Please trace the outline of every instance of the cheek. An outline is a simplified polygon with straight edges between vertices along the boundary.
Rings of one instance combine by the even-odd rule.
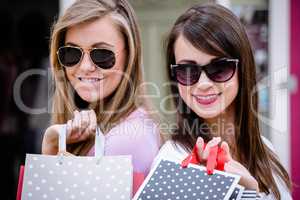
[[[221,110],[224,110],[232,104],[232,103],[235,99],[238,93],[239,89],[239,84],[237,75],[235,75],[230,81],[222,85],[220,85],[220,91],[222,91],[221,100],[220,104],[221,103],[223,106],[222,105],[223,109]]]
[[[128,75],[124,72],[125,66],[124,67],[125,61],[122,59],[117,59],[115,66],[110,70],[105,71],[104,69],[103,73],[104,77],[106,77],[102,85],[104,87],[102,88],[101,88],[103,92],[103,95],[100,94],[102,99],[108,96],[114,92],[117,88],[122,80],[123,79],[128,79],[129,75]],[[133,81],[131,80],[130,80],[128,81]]]
[[[188,86],[183,86],[179,84],[178,83],[178,88],[180,96],[189,107],[191,107],[193,105],[191,93],[191,88]]]
[[[104,86],[103,89],[106,90],[111,90],[111,88],[116,88],[119,84],[123,78],[126,78],[126,76],[122,70],[118,70],[117,69],[113,70],[109,71],[111,72],[103,73],[105,78],[103,86]]]
[[[125,49],[123,52],[118,55],[116,59],[116,63],[114,67],[112,68],[116,70],[117,70],[125,72],[123,71],[125,71],[125,67],[127,63],[127,52]]]
[[[71,83],[72,85],[76,83],[74,83],[75,79],[76,67],[72,67],[68,68],[65,68],[65,73],[67,78]]]
[[[109,70],[102,70],[102,73],[105,78],[103,82],[100,87],[101,87],[100,90],[101,91],[103,92],[99,92],[100,99],[106,98],[107,97],[113,93],[118,87],[122,79],[128,79],[129,75],[128,75],[124,72],[126,67],[127,51],[125,50],[121,50],[117,56],[116,54],[116,60],[115,64],[113,68]]]

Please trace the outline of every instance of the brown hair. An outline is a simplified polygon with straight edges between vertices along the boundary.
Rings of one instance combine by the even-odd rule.
[[[256,116],[258,105],[258,100],[257,93],[252,93],[253,89],[256,91],[256,78],[255,65],[253,55],[249,41],[243,26],[237,17],[229,10],[219,5],[214,4],[194,5],[177,19],[166,41],[166,51],[167,67],[170,80],[175,81],[171,73],[170,65],[175,64],[174,45],[177,39],[180,35],[184,36],[194,47],[208,54],[223,57],[234,58],[239,59],[239,68],[238,72],[239,88],[238,94],[234,102],[236,107],[235,112],[236,117],[235,126],[235,141],[234,148],[236,151],[238,161],[242,163],[258,181],[260,190],[268,194],[272,192],[277,199],[280,199],[280,194],[272,172],[273,171],[283,180],[289,189],[291,189],[291,182],[288,173],[280,163],[275,154],[266,146],[262,140],[259,128],[259,123]],[[202,137],[207,141],[211,138],[211,134],[202,131],[196,128],[189,129],[197,123],[203,124],[203,120],[192,111],[188,107],[183,101],[179,94],[177,84],[171,84],[171,91],[174,97],[178,97],[173,99],[177,110],[177,118],[178,128],[172,136],[173,141],[178,143],[190,151],[195,144],[198,136]]]
[[[78,0],[72,4],[58,20],[53,27],[50,46],[50,57],[55,86],[54,87],[52,122],[56,124],[66,123],[68,119],[71,119],[73,112],[76,108],[76,104],[74,98],[73,89],[68,80],[65,74],[63,67],[59,64],[56,52],[60,46],[64,45],[66,32],[69,28],[78,24],[88,22],[109,16],[120,31],[123,34],[128,54],[124,74],[129,77],[122,79],[116,91],[109,97],[109,101],[101,102],[106,105],[100,105],[98,101],[93,107],[96,113],[98,122],[103,132],[107,132],[117,123],[133,111],[141,101],[138,101],[138,97],[142,96],[143,91],[140,86],[143,82],[141,64],[141,48],[140,33],[137,24],[136,17],[132,8],[127,0]],[[74,154],[79,155],[85,155],[94,142],[92,138],[90,141],[73,145],[68,150]],[[109,111],[115,112],[100,112],[100,107],[104,108]]]

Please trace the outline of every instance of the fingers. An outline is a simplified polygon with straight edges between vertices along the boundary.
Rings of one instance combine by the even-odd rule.
[[[81,121],[81,125],[80,130],[83,131],[89,127],[90,122],[89,111],[86,111],[84,110],[80,112]]]
[[[69,120],[67,123],[67,142],[69,143],[73,143],[85,140],[86,139],[92,135],[96,133],[95,132],[97,125],[97,119],[94,110],[84,110],[80,112],[79,113],[76,109],[74,112],[74,116],[73,120]]]
[[[65,151],[61,151],[56,154],[58,155],[71,156],[75,156],[75,155]]]
[[[80,139],[80,140],[84,140],[90,137],[90,136],[95,134],[95,132],[97,125],[97,121],[95,112],[92,110],[88,110],[90,111],[85,111],[85,120],[87,120],[87,125],[85,129],[81,131],[83,132],[82,133]]]
[[[89,126],[89,116],[88,111],[84,111],[78,112],[76,109],[74,112],[74,117],[72,127],[73,131],[82,132]]]
[[[47,128],[43,137],[42,146],[42,154],[53,155],[54,155],[57,153],[58,149],[59,131],[61,127],[61,125],[53,125]]]
[[[210,146],[209,154],[207,159],[207,163],[206,168],[207,166],[207,172],[209,175],[212,174],[214,169],[217,165],[218,148],[218,147],[219,146],[215,145],[211,147]]]
[[[225,162],[227,162],[231,160],[232,160],[231,153],[230,155],[230,150],[229,146],[227,142],[223,141],[221,144],[221,148],[224,152],[224,156]]]
[[[230,162],[226,162],[224,167],[224,171],[230,173],[239,174],[239,169],[238,171],[235,165],[234,167],[234,162],[232,161],[228,161]]]
[[[81,118],[80,114],[76,109],[74,112],[74,117],[72,121],[72,133],[73,131],[75,132],[79,132],[80,130],[81,122]]]
[[[204,149],[204,142],[203,138],[199,137],[197,139],[196,146],[197,144],[198,154],[199,158],[202,158],[202,154]]]
[[[66,126],[66,136],[67,138],[71,136],[73,128],[72,130],[72,120],[68,120]]]
[[[204,160],[208,160],[207,159],[209,155],[209,151],[210,153],[211,148],[217,145],[221,142],[221,138],[219,137],[214,137],[213,139],[208,142],[204,150],[203,149],[202,157],[200,157]]]
[[[67,123],[67,140],[69,143],[73,143],[74,141],[75,140],[80,137],[81,133],[80,128],[81,130],[81,118],[80,111],[79,113],[76,109],[74,112],[74,116],[73,120],[69,120]]]
[[[95,134],[95,133],[97,126],[97,121],[96,114],[93,109],[88,112],[90,121],[89,130],[91,134]]]
[[[88,128],[90,124],[89,111],[86,111],[84,110],[80,112],[81,121],[80,119],[80,121],[81,123],[79,131],[80,136],[78,140],[80,141],[84,140],[89,136],[89,132]]]
[[[259,187],[257,182],[255,179],[247,169],[240,163],[232,159],[226,163],[225,164],[224,171],[230,173],[239,175],[241,178],[239,182],[239,184],[243,186],[248,189],[252,189],[258,191],[259,193]]]
[[[224,167],[224,171],[230,173],[237,174],[243,177],[246,176],[248,176],[247,169],[245,169],[245,167],[241,165],[241,164],[234,160],[229,160],[231,161],[226,162]]]
[[[66,140],[67,144],[76,143],[74,142],[78,141],[78,139],[80,136],[81,135],[79,131],[76,131],[72,128],[74,127],[73,123],[74,125],[74,120],[69,120],[67,121],[66,134]]]

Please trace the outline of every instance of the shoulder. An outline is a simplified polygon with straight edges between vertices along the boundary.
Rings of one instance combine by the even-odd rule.
[[[283,199],[289,200],[292,199],[290,191],[288,189],[285,184],[277,174],[273,171],[273,176],[278,188],[281,195],[281,197],[285,197]],[[276,150],[275,149],[271,141],[265,137],[263,136],[261,136],[263,142],[266,146],[269,149],[277,156]],[[262,199],[268,199],[272,200],[275,199],[275,198],[272,193],[268,195],[261,193]]]
[[[116,146],[120,146],[117,149],[124,151],[131,150],[135,151],[139,148],[145,149],[143,148],[153,149],[157,152],[160,145],[160,136],[158,126],[148,115],[146,111],[140,108],[139,108],[134,111],[118,124],[113,128],[105,135],[106,143],[106,147],[109,149],[116,149]]]
[[[109,131],[107,135],[108,137],[113,136],[119,135],[119,136],[123,135],[135,137],[135,138],[142,137],[142,138],[147,137],[153,137],[153,136],[157,137],[159,134],[159,129],[158,124],[155,123],[155,122],[148,114],[143,108],[138,108],[132,112],[125,118],[117,124]]]
[[[148,112],[142,107],[139,107],[137,108],[130,113],[127,118],[128,119],[138,117],[144,117],[148,116]]]
[[[157,154],[159,150],[160,144],[160,136],[158,127],[154,121],[150,118],[145,110],[141,109],[138,109],[134,111],[118,124],[108,132],[105,136],[105,151],[106,155],[116,155],[125,154],[132,155],[133,160],[134,170],[140,172],[147,174],[148,171],[154,158]]]
[[[116,129],[120,129],[120,128],[124,130],[124,128],[136,129],[140,131],[141,127],[143,129],[158,129],[158,125],[155,123],[154,119],[151,118],[145,109],[141,108],[137,108],[136,110],[132,111],[129,115],[124,118],[117,124],[113,127],[111,131],[113,132]]]
[[[121,123],[126,122],[130,120],[135,120],[148,119],[153,121],[154,123],[154,121],[150,116],[147,110],[146,111],[143,107],[139,107],[134,110],[121,121]]]

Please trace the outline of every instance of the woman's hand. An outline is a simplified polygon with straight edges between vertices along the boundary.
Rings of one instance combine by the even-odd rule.
[[[240,175],[241,177],[239,184],[243,186],[247,189],[251,189],[255,190],[259,193],[259,188],[258,183],[256,180],[250,173],[243,165],[232,158],[229,147],[227,143],[223,141],[220,146],[220,148],[224,150],[225,154],[225,161],[224,171],[230,173]],[[206,147],[204,149],[204,142],[203,140],[200,136],[197,141],[198,153],[198,155],[201,159],[201,164],[202,162],[206,163],[211,148],[217,145],[221,142],[221,138],[220,137],[216,137],[211,140],[207,143]]]
[[[83,141],[87,139],[91,136],[94,135],[97,127],[97,119],[94,110],[84,110],[80,112],[74,110],[74,116],[73,120],[69,120],[67,123],[67,132],[66,139],[67,144],[71,144]]]
[[[42,154],[56,155],[58,152],[58,136],[60,128],[63,128],[63,125],[56,124],[47,128],[45,132],[43,137],[42,148]]]
[[[83,110],[85,111],[77,112],[79,111],[74,111],[74,117],[73,119],[68,121],[66,126],[67,126],[66,142],[67,144],[71,144],[83,141],[87,139],[92,135],[94,135],[96,130],[97,124],[97,119],[94,110]],[[45,154],[55,155],[58,151],[58,138],[59,130],[65,125],[56,124],[51,126],[49,126],[44,135],[42,146],[42,153]]]

